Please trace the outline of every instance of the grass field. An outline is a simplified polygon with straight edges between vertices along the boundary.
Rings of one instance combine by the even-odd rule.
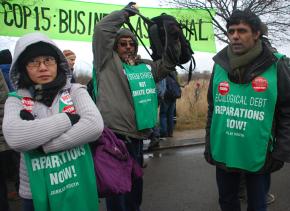
[[[178,99],[176,104],[177,114],[177,123],[175,129],[177,130],[198,129],[205,128],[207,115],[207,92],[208,88],[209,80],[205,79],[201,79],[197,80],[193,80],[187,85],[182,89],[182,98]],[[198,89],[197,83],[201,84]]]

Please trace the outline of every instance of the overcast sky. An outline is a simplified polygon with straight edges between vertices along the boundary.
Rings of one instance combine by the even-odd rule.
[[[87,42],[68,41],[64,41],[54,40],[61,49],[71,49],[76,53],[77,57],[76,69],[80,69],[84,71],[91,71],[91,65],[93,57],[91,47],[91,43]],[[213,65],[212,58],[215,55],[211,53],[195,52],[194,56],[197,64],[197,71],[211,70]],[[13,53],[15,43],[18,38],[0,37],[0,50],[2,49],[9,48]],[[159,0],[136,0],[135,2],[142,7],[158,7],[162,6]],[[107,3],[123,5],[127,5],[131,0],[122,1],[118,0],[81,0],[83,1],[92,2]],[[280,52],[290,56],[290,43],[286,43],[282,46],[277,46],[277,48]],[[143,47],[139,47],[139,54],[144,58],[150,58]],[[223,48],[223,44],[216,42],[217,48],[217,52]]]

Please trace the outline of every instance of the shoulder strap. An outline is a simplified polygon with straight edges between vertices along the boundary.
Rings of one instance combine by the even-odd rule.
[[[279,59],[283,58],[285,55],[280,53],[274,53],[275,57]]]
[[[8,96],[13,97],[17,97],[15,98],[21,99],[24,97],[19,95],[18,96],[17,92],[13,91],[15,92],[10,92],[9,91]]]

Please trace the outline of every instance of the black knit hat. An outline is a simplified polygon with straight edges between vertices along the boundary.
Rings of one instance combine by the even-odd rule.
[[[0,64],[11,64],[12,62],[12,57],[11,52],[7,49],[0,51]]]
[[[27,47],[22,53],[18,60],[18,64],[25,66],[26,66],[28,62],[32,60],[34,58],[41,56],[50,56],[54,57],[58,62],[59,60],[59,56],[56,51],[50,44],[43,42],[38,42]]]

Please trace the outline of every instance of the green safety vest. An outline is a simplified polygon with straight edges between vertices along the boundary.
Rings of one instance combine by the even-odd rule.
[[[219,64],[215,65],[213,81],[213,113],[210,132],[210,143],[211,153],[214,160],[223,164],[229,168],[236,168],[252,172],[258,172],[264,165],[268,150],[273,150],[269,144],[273,142],[271,131],[277,96],[277,68],[275,63],[268,68],[265,72],[255,78],[248,84],[239,84],[229,81],[228,74]]]
[[[24,156],[27,168],[35,211],[98,211],[98,198],[95,173],[91,152],[88,143],[74,148],[58,152],[46,154],[38,150],[33,150],[24,153]],[[59,112],[65,112],[76,113],[68,91],[62,93],[59,102]],[[8,95],[20,98],[25,109],[31,112],[34,104],[33,100],[28,97],[22,97],[13,92]]]
[[[133,101],[134,106],[137,129],[140,130],[154,127],[156,123],[157,119],[157,111],[158,105],[156,89],[156,85],[151,72],[146,64],[141,64],[134,66],[123,63],[123,67],[125,71],[129,84]]]

